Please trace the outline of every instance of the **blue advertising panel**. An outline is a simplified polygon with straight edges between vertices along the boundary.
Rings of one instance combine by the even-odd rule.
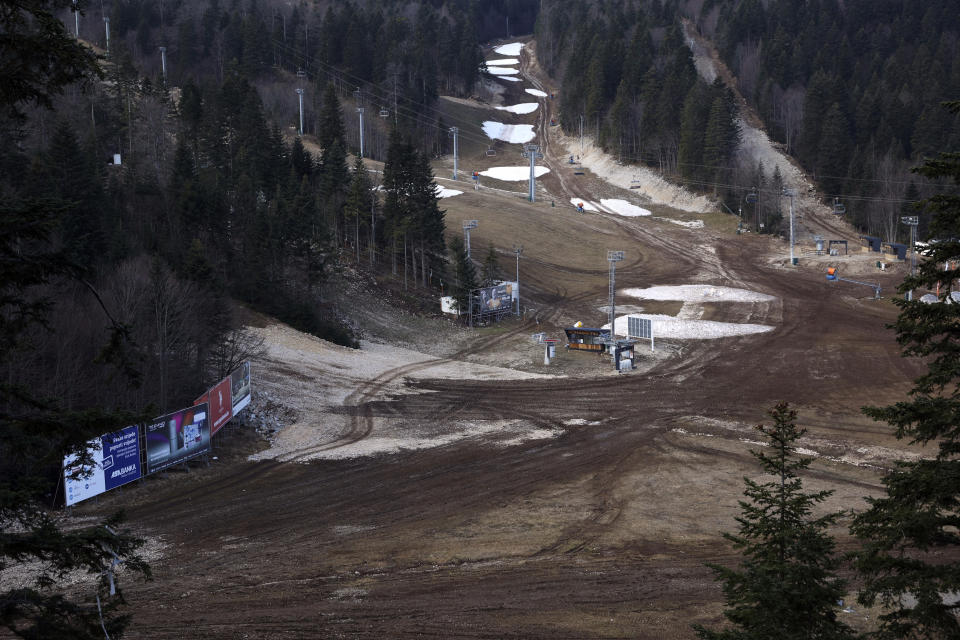
[[[211,443],[207,404],[204,403],[157,418],[145,427],[147,473],[153,473],[205,453],[209,452]]]
[[[67,473],[67,467],[76,461],[77,455],[66,456],[63,461],[66,497],[66,505],[70,506],[84,500],[137,479],[141,477],[139,427],[134,425],[89,441],[87,449],[92,465],[83,468],[76,474]],[[71,479],[70,475],[78,476]]]

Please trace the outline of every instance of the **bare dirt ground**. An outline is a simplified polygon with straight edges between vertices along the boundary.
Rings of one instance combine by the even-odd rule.
[[[788,400],[799,410],[804,452],[816,457],[806,486],[837,490],[827,508],[861,509],[863,496],[880,493],[879,474],[896,460],[920,454],[860,414],[860,406],[901,399],[919,365],[901,358],[892,333],[883,328],[897,313],[889,299],[873,300],[869,289],[823,280],[824,258],[789,266],[782,241],[733,233],[729,223],[707,215],[704,228],[691,229],[668,222],[691,219],[691,213],[650,203],[655,216],[627,218],[603,212],[577,214],[568,204],[570,196],[616,197],[624,192],[592,175],[577,176],[543,135],[550,175],[543,183],[546,196],[533,205],[511,194],[482,189],[444,200],[448,229],[458,230],[463,219],[481,220],[471,239],[474,248],[499,247],[507,275],[515,268],[511,244],[525,245],[519,268],[524,317],[472,332],[441,318],[410,314],[399,304],[379,307],[376,290],[357,283],[340,302],[342,311],[366,331],[361,351],[346,350],[264,320],[252,329],[267,339],[267,351],[253,365],[255,400],[250,410],[267,439],[240,424],[227,427],[210,466],[160,477],[74,510],[79,518],[121,507],[155,545],[153,582],[124,585],[134,620],[130,638],[691,638],[690,624],[718,622],[722,596],[704,563],[737,560],[719,532],[733,530],[745,476],[759,477],[749,450],[758,446],[752,427],[777,400]],[[640,346],[640,369],[620,376],[596,356],[562,351],[548,368],[530,334],[542,331],[555,338],[574,321],[601,325],[607,298],[607,249],[624,249],[627,258],[617,267],[617,290],[665,285],[708,284],[768,294],[761,302],[712,302],[697,313],[709,320],[773,325],[768,333],[711,340],[659,340],[655,354]],[[669,315],[682,314],[683,302],[618,299],[618,304]],[[847,268],[878,276],[890,293],[904,270],[871,273],[868,256],[853,255]],[[868,628],[876,612],[855,610],[844,620]],[[506,88],[508,104],[522,92],[526,82]],[[549,100],[538,117],[550,121]]]

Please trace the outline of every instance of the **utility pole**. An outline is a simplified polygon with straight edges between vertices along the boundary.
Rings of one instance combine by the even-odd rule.
[[[470,230],[478,227],[478,220],[465,220],[462,224],[465,236],[465,250],[468,261],[470,258]]]
[[[453,176],[453,180],[457,181],[458,177],[458,134],[459,130],[458,127],[450,127],[449,131],[452,135],[453,139],[453,157],[454,161]]]
[[[796,193],[796,189],[784,189],[784,195],[790,197],[790,265],[797,265],[797,259],[794,252],[794,206]]]
[[[536,159],[543,159],[543,154],[539,152],[539,146],[537,145],[529,144],[524,147],[523,157],[529,158],[530,162],[529,189],[528,197],[530,202],[535,202],[535,169]]]
[[[516,272],[517,294],[517,304],[516,315],[519,316],[520,314],[520,304],[519,281],[519,259],[523,252],[523,245],[514,245],[514,252],[516,256]]]
[[[162,75],[165,86],[167,82],[166,54],[166,46],[160,46],[159,49],[161,55]]]
[[[364,109],[362,105],[362,92],[359,87],[353,92],[356,99],[357,107],[357,111],[359,115],[359,138],[360,144],[359,157],[363,159],[364,153],[364,134],[363,119]]]
[[[916,268],[916,255],[915,251],[916,239],[915,239],[918,222],[918,216],[903,216],[901,219],[901,223],[910,226],[911,269],[910,273],[912,278],[915,274]],[[906,301],[912,301],[912,300],[913,289],[907,292]]]
[[[611,340],[615,340],[615,267],[616,263],[624,259],[624,251],[620,250],[607,250],[607,259],[610,264],[609,269],[609,320],[611,332]]]
[[[298,83],[300,85],[296,90],[298,95],[299,109],[299,134],[302,136],[304,132],[303,102],[304,89],[302,87],[302,82],[306,74],[302,69],[298,69],[297,73]]]
[[[580,130],[580,159],[582,163],[582,157],[584,152],[583,149],[583,129],[584,115],[580,114],[579,118]]]

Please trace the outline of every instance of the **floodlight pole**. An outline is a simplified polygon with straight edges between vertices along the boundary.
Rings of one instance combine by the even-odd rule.
[[[465,236],[465,250],[468,261],[470,258],[470,230],[478,227],[478,220],[465,220],[462,224]]]
[[[303,136],[304,130],[303,105],[303,96],[304,90],[302,87],[302,79],[307,75],[302,69],[298,69],[297,74],[299,87],[296,90],[298,95],[299,109],[299,134]]]
[[[611,331],[611,340],[615,340],[615,267],[616,263],[624,259],[624,251],[607,250],[607,259],[610,264],[609,271],[609,319]]]
[[[543,154],[539,153],[539,145],[527,144],[524,148],[523,156],[530,159],[529,191],[528,198],[530,202],[535,202],[535,164],[537,159],[543,158]]]
[[[453,175],[453,180],[458,180],[458,134],[459,130],[458,127],[450,127],[449,131],[452,135],[453,139],[453,158],[454,162]]]
[[[523,251],[523,245],[514,245],[514,252],[516,256],[516,272],[517,294],[517,304],[516,315],[519,316],[520,314],[520,304],[519,281],[519,259]]]
[[[357,110],[359,117],[360,144],[359,157],[363,159],[364,153],[364,132],[363,121],[364,107],[358,107]]]
[[[162,76],[165,85],[167,81],[166,53],[166,46],[160,46],[159,49],[161,56]]]
[[[908,225],[910,228],[911,266],[910,274],[912,278],[915,275],[916,267],[916,255],[915,251],[916,241],[915,237],[918,224],[918,216],[903,216],[900,220],[902,224]],[[913,290],[912,289],[907,292],[906,300],[912,301]]]
[[[790,205],[790,264],[792,265],[796,264],[796,260],[794,252],[794,204],[796,193],[796,189],[784,189],[784,194],[790,197],[791,204]]]
[[[579,118],[580,132],[580,159],[582,163],[583,149],[583,127],[584,115],[580,114]]]

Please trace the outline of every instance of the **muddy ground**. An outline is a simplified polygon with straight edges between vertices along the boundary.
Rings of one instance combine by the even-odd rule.
[[[783,241],[733,231],[735,224],[708,213],[705,228],[689,229],[652,217],[626,218],[605,213],[578,214],[567,204],[573,195],[618,192],[598,176],[574,176],[562,150],[545,145],[552,173],[541,183],[549,196],[532,205],[513,195],[483,190],[444,200],[448,229],[458,230],[462,219],[479,219],[472,247],[498,246],[506,274],[514,273],[513,243],[525,245],[519,268],[524,317],[471,332],[441,317],[377,309],[378,289],[358,276],[341,309],[366,331],[361,352],[342,349],[265,320],[250,329],[266,337],[266,350],[253,364],[259,432],[238,423],[227,427],[210,466],[175,471],[75,509],[78,518],[125,506],[130,521],[163,550],[153,562],[154,581],[125,583],[136,638],[690,638],[692,623],[714,624],[720,620],[721,592],[704,562],[734,563],[736,557],[719,532],[733,530],[745,476],[760,477],[748,450],[759,446],[752,428],[779,399],[798,408],[805,452],[816,457],[805,486],[836,490],[828,509],[862,509],[864,496],[880,493],[879,475],[897,459],[920,454],[860,414],[861,406],[901,400],[920,366],[900,357],[892,332],[884,328],[897,314],[889,298],[905,267],[880,273],[869,256],[803,258],[791,268]],[[623,249],[627,257],[617,268],[617,289],[708,283],[774,295],[773,302],[710,303],[704,313],[710,320],[773,325],[769,333],[720,339],[661,341],[654,354],[641,345],[638,371],[617,375],[607,360],[562,350],[549,367],[530,337],[536,331],[560,338],[563,325],[605,323],[609,249]],[[876,301],[868,288],[824,281],[824,267],[830,261],[882,284],[887,297]],[[844,620],[867,629],[876,613],[855,608]],[[650,203],[655,216],[688,220],[691,214]],[[682,305],[656,301],[644,310],[675,315]],[[644,308],[644,301],[619,299],[617,303]],[[851,544],[840,527],[841,547]]]

